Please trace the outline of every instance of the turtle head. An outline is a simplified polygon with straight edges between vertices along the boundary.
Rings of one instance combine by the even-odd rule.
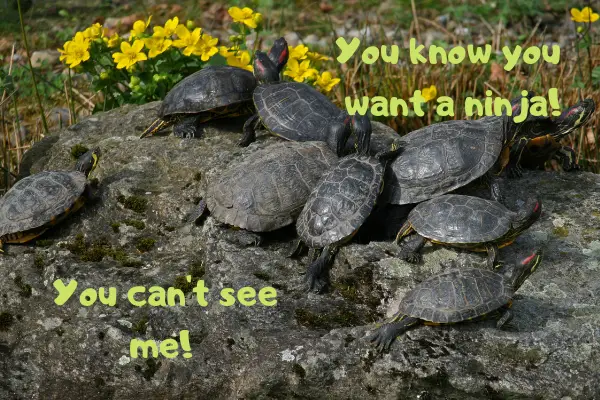
[[[507,271],[509,281],[514,291],[517,291],[522,285],[527,278],[534,272],[541,262],[542,254],[541,250],[536,250],[521,261],[516,263],[513,268]]]
[[[330,149],[336,152],[338,157],[342,157],[346,152],[346,148],[348,140],[352,133],[351,126],[351,119],[352,117],[344,113],[343,117],[339,120],[334,122],[329,126],[328,130],[327,139],[327,143]]]
[[[518,211],[512,226],[513,226],[513,231],[512,238],[514,238],[530,227],[534,222],[538,220],[541,215],[542,211],[542,204],[540,200],[536,197],[530,197],[526,202],[520,210]]]
[[[255,53],[254,65],[253,63],[254,70],[254,74],[256,78],[259,83],[270,83],[274,82],[279,81],[279,73],[276,65],[274,64],[266,53],[259,51]]]
[[[366,155],[369,154],[370,146],[370,141],[372,132],[372,128],[371,123],[367,115],[359,115],[355,114],[352,118],[351,124],[352,126],[352,132],[355,134],[357,142],[357,152],[362,155]]]
[[[560,116],[555,120],[556,124],[556,131],[552,136],[559,141],[560,139],[581,126],[588,120],[595,110],[595,103],[591,98],[584,100],[562,112]]]
[[[94,149],[90,150],[80,156],[77,162],[75,169],[83,173],[87,176],[94,170],[98,162],[101,155],[101,152],[99,148]]]
[[[271,61],[276,67],[278,72],[280,72],[286,64],[288,60],[289,56],[289,52],[288,43],[283,36],[275,41],[268,53],[268,56]]]

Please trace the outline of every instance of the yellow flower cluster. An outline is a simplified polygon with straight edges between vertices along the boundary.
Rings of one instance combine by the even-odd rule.
[[[90,45],[90,39],[85,37],[83,32],[77,32],[72,40],[65,43],[62,49],[57,49],[61,54],[59,59],[69,65],[69,68],[74,68],[82,62],[87,61],[90,57],[89,49]]]
[[[234,22],[240,23],[249,27],[256,30],[258,26],[263,20],[262,14],[254,12],[251,8],[245,7],[242,10],[238,7],[232,7],[228,9],[229,16],[230,15]]]
[[[570,10],[573,21],[581,23],[592,23],[598,20],[600,17],[598,13],[594,13],[591,7],[586,7],[581,10],[574,8]]]
[[[284,75],[290,77],[297,82],[303,82],[306,80],[313,81],[313,84],[328,92],[332,90],[334,86],[340,82],[340,78],[334,78],[330,72],[326,71],[320,75],[316,69],[311,67],[311,62],[325,61],[330,60],[330,57],[314,52],[310,52],[307,46],[301,44],[294,47],[289,46],[289,58]]]

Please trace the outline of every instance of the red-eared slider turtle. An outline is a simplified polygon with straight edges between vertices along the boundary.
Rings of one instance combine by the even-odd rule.
[[[381,327],[369,338],[381,351],[389,349],[395,338],[416,324],[435,325],[450,324],[482,318],[495,312],[500,316],[496,325],[499,329],[512,318],[511,307],[514,294],[528,277],[535,271],[541,261],[541,252],[535,252],[515,265],[505,266],[496,272],[477,268],[465,269],[451,269],[431,277],[419,284],[405,295],[399,306],[399,310],[392,320]]]
[[[308,267],[307,278],[310,290],[321,291],[326,287],[326,273],[339,247],[350,240],[368,217],[375,204],[383,183],[384,163],[389,159],[397,155],[400,150],[393,150],[382,153],[375,157],[367,155],[369,149],[359,148],[359,152],[342,158],[339,163],[322,177],[310,195],[297,221],[296,229],[301,241],[314,249],[323,249],[320,256]],[[370,122],[366,116],[354,116],[354,123],[360,126],[364,131],[371,131]]]
[[[401,228],[396,239],[397,244],[404,238],[400,257],[410,262],[416,263],[421,260],[420,250],[428,240],[435,243],[482,252],[488,251],[488,265],[491,269],[496,264],[498,249],[510,244],[525,230],[538,220],[541,214],[542,208],[541,202],[534,198],[529,199],[518,212],[512,212],[498,202],[470,196],[460,195],[443,195],[417,205],[409,214],[407,220]]]
[[[327,143],[338,156],[342,156],[349,137],[354,132],[359,146],[365,146],[369,141],[368,133],[353,124],[350,116],[344,111],[335,106],[327,97],[307,84],[295,82],[273,82],[266,84],[260,84],[254,91],[253,98],[257,113],[248,119],[244,127],[244,137],[241,145],[247,145],[255,140],[255,131],[261,124],[271,133],[286,140],[299,141],[322,141]],[[270,68],[260,64],[260,59],[255,59],[255,68]]]
[[[184,137],[194,137],[200,124],[213,119],[227,117],[250,114],[254,112],[252,100],[252,94],[258,81],[273,79],[273,77],[264,75],[264,71],[251,72],[237,67],[227,66],[208,66],[188,76],[179,82],[168,92],[163,101],[156,120],[142,133],[141,138],[151,135],[169,126],[174,125],[173,131],[175,136]],[[277,78],[279,72],[287,62],[289,52],[285,38],[280,38],[275,42],[268,56],[274,60]]]
[[[208,187],[205,201],[201,203],[198,216],[202,213],[205,206],[210,210],[212,216],[220,222],[254,232],[266,232],[276,230],[294,222],[309,195],[320,178],[337,160],[337,156],[322,142],[284,142],[275,144],[251,154],[243,160],[224,172]]]
[[[0,199],[0,252],[4,243],[25,243],[37,237],[72,213],[78,210],[84,203],[86,198],[87,178],[90,172],[96,167],[100,154],[99,148],[87,152],[79,158],[74,171],[46,171],[31,175],[20,180]]]

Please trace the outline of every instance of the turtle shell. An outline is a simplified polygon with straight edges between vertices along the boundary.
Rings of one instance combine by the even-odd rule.
[[[337,157],[323,142],[283,142],[268,147],[251,154],[241,162],[224,172],[207,190],[206,202],[211,213],[218,221],[252,231],[261,232],[271,231],[293,223],[320,177],[337,162]]]
[[[308,85],[303,83],[291,82],[277,82],[275,83],[259,85],[254,92],[253,96],[255,107],[264,126],[271,132],[286,139],[296,141],[304,141],[315,140],[326,141],[329,124],[342,116],[343,111],[338,108],[324,95]]]
[[[243,102],[252,102],[252,93],[256,86],[256,79],[252,73],[240,68],[228,66],[208,66],[188,76],[179,82],[168,92],[163,101],[159,113],[160,118],[176,114],[198,113]]]
[[[504,123],[502,117],[485,117],[478,120],[455,120],[434,124],[412,132],[402,137],[400,145],[404,150],[395,160],[388,165],[385,178],[386,183],[383,197],[386,202],[400,205],[420,202],[449,192],[463,186],[480,177],[492,168],[502,152],[504,136]]]
[[[436,323],[452,323],[464,321],[485,315],[509,303],[513,294],[513,290],[500,274],[488,270],[473,268],[475,269],[452,269],[429,278],[418,285],[403,298],[399,307],[401,313],[412,317]]]
[[[364,222],[372,211],[381,188],[384,168],[381,162],[375,157],[354,154],[341,159],[337,166],[323,176],[309,197],[297,221],[297,231],[302,240],[310,246],[316,248],[324,247],[330,244],[341,243],[351,238]]]
[[[429,239],[442,243],[481,243],[493,241],[502,237],[507,233],[511,226],[511,222],[515,214],[498,202],[470,196],[458,195],[443,195],[419,204],[410,213],[408,218],[414,230],[419,234]]]
[[[45,171],[27,177],[17,182],[0,200],[0,237],[7,234],[21,232],[41,227],[49,223],[52,219],[64,214],[66,210],[72,206],[85,190],[87,179],[84,173],[76,171]]]

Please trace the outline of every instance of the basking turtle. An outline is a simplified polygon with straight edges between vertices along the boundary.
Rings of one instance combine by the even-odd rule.
[[[541,202],[534,198],[529,199],[521,209],[516,213],[509,210],[498,202],[470,196],[460,195],[443,195],[417,205],[409,214],[407,220],[401,228],[396,239],[397,244],[404,238],[400,257],[410,262],[419,262],[421,258],[420,251],[427,241],[450,246],[488,253],[488,265],[491,269],[496,264],[498,249],[512,243],[522,232],[528,228],[540,217],[542,209]]]
[[[368,155],[368,148],[361,147],[357,154],[352,154],[341,159],[338,164],[323,176],[310,195],[297,221],[296,229],[301,241],[313,248],[323,248],[321,255],[308,268],[307,276],[310,289],[319,292],[326,287],[326,270],[331,263],[339,247],[350,240],[368,217],[375,204],[383,183],[384,163],[397,154],[400,150],[394,150],[382,153],[375,157]],[[354,123],[360,126],[362,130],[371,131],[370,122],[366,116],[354,116]]]
[[[284,139],[295,141],[322,141],[327,143],[339,156],[343,155],[345,145],[353,130],[361,147],[371,140],[364,131],[360,131],[359,127],[352,124],[352,120],[347,112],[336,107],[326,96],[307,84],[295,82],[273,82],[260,85],[254,90],[253,99],[257,113],[248,119],[244,126],[244,135],[241,144],[248,145],[255,140],[255,132],[261,124],[271,133]],[[273,68],[273,66],[261,65],[260,59],[256,58],[254,66],[255,70]]]
[[[37,237],[72,213],[78,210],[85,203],[88,185],[87,180],[88,175],[96,167],[100,154],[99,148],[87,152],[79,158],[74,171],[45,171],[20,179],[0,200],[0,252],[4,243],[25,243]]]
[[[242,161],[222,173],[217,180],[208,187],[205,202],[201,202],[199,210],[192,219],[202,214],[206,206],[215,218],[220,222],[251,231],[258,232],[272,231],[293,223],[320,177],[337,161],[337,156],[322,142],[283,142],[268,147],[251,154]]]
[[[515,265],[501,267],[499,271],[491,271],[477,268],[467,269],[451,269],[431,277],[419,284],[405,295],[399,306],[399,310],[392,320],[381,327],[369,338],[381,351],[389,349],[395,338],[416,324],[435,325],[450,324],[482,318],[494,312],[500,316],[496,325],[499,329],[512,318],[511,307],[514,294],[528,277],[535,271],[541,261],[541,252],[535,252]]]
[[[169,126],[174,125],[173,131],[175,136],[184,137],[194,137],[200,124],[213,119],[249,114],[254,112],[252,101],[252,93],[258,81],[268,78],[260,71],[253,73],[241,68],[229,66],[208,66],[188,76],[179,82],[168,92],[163,101],[156,120],[142,133],[141,138],[151,135]],[[278,74],[286,63],[289,55],[287,44],[284,38],[279,38],[269,52]]]

